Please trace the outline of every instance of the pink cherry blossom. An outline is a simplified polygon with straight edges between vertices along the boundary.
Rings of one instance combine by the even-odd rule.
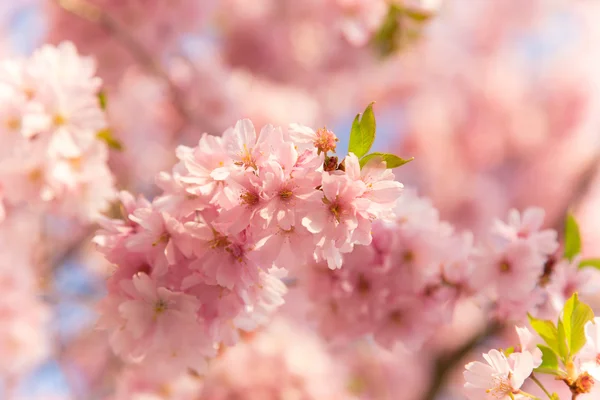
[[[532,356],[529,352],[515,353],[511,354],[508,358],[499,351],[493,349],[486,354],[482,354],[487,364],[478,361],[469,363],[465,367],[464,377],[466,381],[465,386],[466,393],[472,400],[487,399],[497,399],[508,400],[519,391],[524,382],[533,371],[533,360]]]
[[[314,201],[314,210],[307,216],[303,217],[302,223],[310,233],[315,234],[315,241],[319,251],[318,256],[327,261],[330,268],[340,268],[342,260],[341,253],[351,251],[353,243],[369,244],[371,240],[370,231],[370,220],[360,211],[367,211],[362,209],[363,205],[356,200],[365,192],[365,184],[361,181],[352,181],[346,174],[335,174],[324,172],[323,177],[323,198]]]
[[[510,242],[520,239],[524,239],[533,242],[542,254],[549,255],[555,252],[558,248],[557,235],[556,231],[549,229],[542,229],[545,213],[543,209],[539,208],[528,208],[521,215],[515,208],[509,211],[508,224],[496,219],[494,232],[504,240]]]
[[[542,362],[542,351],[536,346],[539,344],[534,333],[533,333],[526,327],[520,327],[516,326],[515,328],[519,338],[520,348],[519,347],[520,352],[527,352],[531,353],[533,361],[533,368],[536,368],[540,366]]]
[[[600,353],[600,318],[596,317],[592,321],[588,321],[585,326],[585,331],[586,343],[577,356],[581,371],[588,372],[595,380],[600,380],[600,365],[599,361]]]

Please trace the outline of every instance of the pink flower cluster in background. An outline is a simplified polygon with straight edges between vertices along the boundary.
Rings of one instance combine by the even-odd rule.
[[[84,220],[92,220],[107,208],[114,196],[113,177],[107,165],[108,151],[107,144],[98,138],[98,134],[107,128],[106,119],[98,98],[101,81],[95,74],[95,63],[93,59],[79,56],[73,44],[66,42],[57,47],[44,46],[27,59],[14,58],[3,61],[0,66],[0,133],[2,144],[0,151],[0,198],[2,202],[2,216],[8,209],[26,204],[27,208],[34,208]]]

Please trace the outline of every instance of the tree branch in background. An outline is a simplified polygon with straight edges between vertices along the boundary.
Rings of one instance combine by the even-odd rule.
[[[187,109],[180,90],[171,79],[169,75],[164,69],[159,62],[154,59],[149,51],[125,28],[116,20],[100,8],[84,0],[55,0],[59,7],[70,13],[90,22],[98,25],[119,42],[127,49],[136,61],[148,71],[160,79],[168,86],[173,103],[175,108],[182,118],[184,125],[189,124],[193,124],[193,116]]]
[[[567,211],[576,212],[588,193],[593,183],[596,178],[600,168],[600,151],[595,154],[595,155],[589,162],[583,170],[578,179],[571,195],[569,198],[567,203],[564,207],[565,213],[559,218],[550,226],[558,232],[562,232],[564,227],[564,223]]]

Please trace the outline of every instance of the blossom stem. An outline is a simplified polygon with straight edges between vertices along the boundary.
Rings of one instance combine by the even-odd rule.
[[[536,396],[529,393],[525,392],[521,390],[519,390],[518,393],[519,394],[528,398],[530,398],[536,400],[541,400]],[[512,398],[512,394],[510,394],[511,396]]]
[[[553,399],[551,395],[541,382],[537,379],[533,373],[532,373],[530,377],[533,382],[537,384],[536,385],[542,389],[542,390],[546,395],[549,399]]]

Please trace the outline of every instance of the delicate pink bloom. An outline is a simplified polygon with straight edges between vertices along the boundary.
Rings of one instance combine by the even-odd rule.
[[[582,295],[594,295],[600,288],[600,276],[598,270],[590,267],[586,268],[578,268],[582,257],[574,257],[572,261],[564,259],[556,263],[553,267],[552,273],[550,277],[550,283],[545,287],[550,297],[550,302],[557,314],[561,311],[566,301],[576,292]]]
[[[508,358],[497,350],[493,349],[486,354],[482,354],[487,364],[480,362],[472,362],[466,365],[464,375],[466,381],[465,386],[465,391],[472,400],[490,399],[507,400],[511,398],[511,395],[517,393],[525,381],[533,371],[533,360],[532,356],[529,352],[515,353],[511,354]]]
[[[201,345],[200,340],[206,340],[197,334],[202,328],[197,319],[197,312],[201,306],[196,298],[184,293],[172,291],[164,287],[158,286],[156,282],[144,273],[137,273],[131,281],[125,280],[121,282],[124,297],[112,295],[106,298],[100,306],[104,313],[99,322],[99,327],[110,331],[113,348],[120,354],[132,360],[139,361],[150,355],[167,349],[171,352],[186,350],[186,346]],[[205,344],[204,353],[208,351]]]
[[[586,343],[584,346],[576,356],[580,366],[581,371],[589,373],[595,380],[600,380],[600,318],[596,317],[592,321],[588,321],[585,326]]]
[[[541,343],[537,340],[537,336],[532,333],[527,327],[520,327],[516,326],[515,328],[519,338],[520,345],[519,352],[527,352],[531,353],[533,361],[533,368],[536,368],[540,366],[542,362],[542,351],[536,346]]]
[[[266,220],[267,226],[271,226],[275,225],[285,230],[289,230],[300,223],[303,216],[312,212],[310,205],[312,200],[319,194],[315,188],[320,184],[320,175],[307,173],[303,176],[299,172],[297,177],[291,175],[293,169],[284,170],[280,164],[275,162],[269,162],[260,170],[263,177],[263,186],[264,196],[268,199],[266,203],[260,211],[261,217]],[[290,166],[291,168],[295,163],[295,159]]]
[[[265,218],[270,216],[262,213],[261,209],[267,205],[267,196],[263,189],[263,183],[260,177],[249,171],[242,171],[232,176],[227,183],[229,184],[224,190],[224,195],[218,203],[222,210],[215,224],[230,234],[236,234],[251,226],[254,228],[263,228],[266,224]]]
[[[166,213],[150,208],[139,208],[129,215],[129,219],[137,224],[141,227],[127,239],[126,246],[129,250],[140,253],[145,254],[152,264],[154,268],[154,273],[159,274],[165,274],[169,265],[174,265],[181,255],[188,257],[192,254],[193,239],[186,231],[182,223]]]
[[[311,213],[302,219],[302,223],[308,230],[315,235],[320,257],[326,260],[331,268],[340,268],[342,263],[341,253],[351,251],[353,243],[369,244],[371,240],[370,229],[370,221],[360,211],[359,207],[364,205],[356,200],[365,192],[365,184],[361,181],[352,181],[346,174],[338,174],[324,173],[322,186],[324,196],[319,200],[315,201],[314,208]]]
[[[303,267],[306,262],[312,260],[315,249],[313,237],[303,225],[295,225],[288,229],[278,228],[260,241],[257,245],[257,251],[265,255],[266,259],[273,260],[275,265],[281,268],[285,268],[291,271]]]
[[[507,224],[497,219],[495,222],[494,232],[505,241],[515,241],[521,239],[531,241],[537,248],[540,253],[545,255],[549,255],[553,253],[558,249],[557,232],[552,229],[542,229],[545,213],[543,209],[539,208],[528,208],[521,214],[515,209],[510,210]]]
[[[288,131],[289,135],[293,141],[299,144],[310,144],[315,148],[316,148],[319,154],[330,152],[335,152],[337,143],[339,140],[334,133],[326,128],[321,128],[315,131],[311,128],[297,124],[290,124]]]
[[[366,212],[374,218],[389,218],[393,217],[392,210],[401,194],[403,186],[400,182],[395,181],[395,177],[391,169],[388,169],[385,162],[376,158],[370,160],[361,170],[358,158],[351,152],[345,159],[345,170],[347,175],[352,179],[364,182],[366,189],[360,198],[367,200]]]
[[[281,129],[268,125],[264,126],[257,136],[254,126],[250,120],[246,119],[237,122],[234,128],[228,130],[223,135],[227,152],[236,165],[255,169],[272,154],[278,152],[278,147],[283,144],[283,135]]]
[[[478,255],[479,264],[474,271],[473,281],[476,286],[483,289],[487,288],[494,299],[504,299],[515,300],[527,298],[536,286],[542,274],[545,261],[539,254],[534,244],[527,241],[518,241],[508,244],[503,250],[491,249]]]
[[[264,331],[258,333],[249,340],[227,350],[222,357],[214,361],[211,369],[204,379],[204,386],[200,396],[207,399],[220,400],[235,398],[256,399],[281,399],[285,398],[342,400],[346,398],[342,372],[337,368],[334,360],[323,343],[311,332],[284,319],[275,319]]]
[[[204,134],[201,138],[197,146],[189,151],[179,151],[180,158],[185,167],[187,173],[181,176],[181,181],[189,185],[188,191],[193,194],[205,196],[210,199],[216,194],[217,189],[221,187],[230,174],[233,161],[226,152],[224,147],[223,138],[206,134]]]

